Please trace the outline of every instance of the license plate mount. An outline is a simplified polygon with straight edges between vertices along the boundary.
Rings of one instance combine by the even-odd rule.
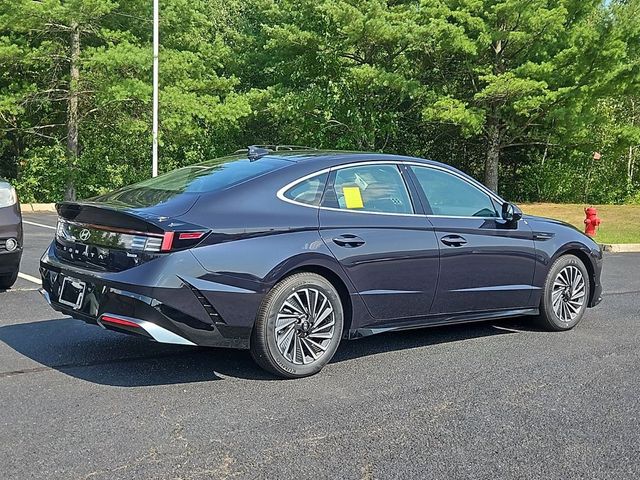
[[[59,302],[76,310],[80,309],[82,305],[86,289],[86,283],[70,277],[65,277],[63,280],[60,293]]]

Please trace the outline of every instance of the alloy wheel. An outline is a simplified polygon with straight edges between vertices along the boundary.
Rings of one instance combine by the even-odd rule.
[[[279,310],[275,324],[276,344],[281,354],[291,363],[301,365],[307,365],[317,361],[323,356],[332,341],[335,331],[335,324],[334,309],[330,301],[324,293],[314,288],[302,288],[291,293],[284,302]]]
[[[554,281],[552,291],[552,305],[554,312],[559,319],[564,322],[571,322],[577,318],[586,300],[586,284],[584,276],[580,269],[573,265],[566,265],[557,275]]]

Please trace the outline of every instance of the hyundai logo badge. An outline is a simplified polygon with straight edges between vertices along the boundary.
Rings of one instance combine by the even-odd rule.
[[[90,230],[86,229],[83,229],[80,233],[79,238],[83,241],[85,241],[89,239],[91,235],[91,234]]]

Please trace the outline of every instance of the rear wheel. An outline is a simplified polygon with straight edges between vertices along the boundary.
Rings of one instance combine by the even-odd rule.
[[[548,329],[558,331],[571,329],[582,319],[588,303],[590,288],[588,272],[583,262],[577,257],[573,255],[564,255],[557,259],[550,268],[544,288],[538,320],[540,325]]]
[[[0,275],[0,289],[4,290],[10,288],[14,285],[17,280],[18,276],[18,272],[16,270],[16,272],[9,274],[4,275]]]
[[[258,314],[251,341],[251,352],[254,359],[261,367],[277,375],[289,378],[296,378],[312,375],[318,372],[330,361],[338,347],[343,331],[343,308],[339,295],[331,283],[322,276],[312,273],[304,272],[287,277],[276,285],[265,298]]]

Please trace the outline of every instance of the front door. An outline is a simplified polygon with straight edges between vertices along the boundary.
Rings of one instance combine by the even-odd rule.
[[[397,165],[390,163],[371,163],[362,165],[338,168],[331,173],[320,211],[320,233],[325,243],[340,263],[360,295],[374,319],[381,321],[428,315],[437,285],[439,251],[434,231],[424,216],[415,214],[406,183]]]
[[[430,212],[428,217],[437,238],[440,250],[439,282],[431,313],[438,314],[515,309],[531,307],[532,294],[535,265],[535,248],[532,231],[525,221],[507,222],[499,216],[497,200],[492,194],[463,176],[435,167],[410,166],[414,178],[424,196],[425,209]]]

